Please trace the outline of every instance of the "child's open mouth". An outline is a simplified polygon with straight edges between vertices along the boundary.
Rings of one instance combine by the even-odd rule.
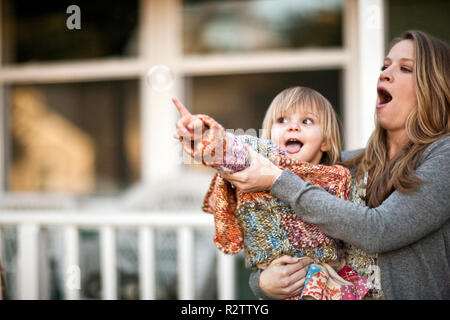
[[[300,140],[293,138],[289,139],[288,139],[285,144],[286,148],[286,151],[291,154],[293,154],[298,153],[301,149],[303,145]]]

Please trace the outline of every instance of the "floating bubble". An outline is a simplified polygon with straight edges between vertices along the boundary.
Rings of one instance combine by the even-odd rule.
[[[174,75],[170,68],[165,65],[159,64],[154,66],[149,69],[146,75],[146,80],[148,84],[154,91],[159,92],[165,91],[169,89],[173,86],[174,80]]]

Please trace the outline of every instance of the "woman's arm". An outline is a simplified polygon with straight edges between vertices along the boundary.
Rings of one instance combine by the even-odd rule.
[[[430,233],[440,228],[444,222],[448,220],[450,216],[449,184],[450,180],[450,136],[437,141],[427,148],[422,156],[422,162],[416,170],[417,176],[423,180],[416,190],[408,194],[395,190],[380,206],[373,208],[364,207],[357,204],[334,197],[322,189],[304,181],[288,170],[284,170],[272,185],[271,193],[291,206],[294,210],[304,221],[318,225],[323,231],[331,236],[350,243],[369,253],[378,253],[397,249],[415,242]]]

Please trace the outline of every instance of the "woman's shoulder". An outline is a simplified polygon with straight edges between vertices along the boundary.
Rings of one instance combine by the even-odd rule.
[[[440,138],[427,146],[423,152],[421,156],[421,160],[420,162],[422,163],[428,159],[438,156],[442,158],[443,159],[449,160],[450,158],[450,135]]]
[[[446,152],[450,152],[450,135],[448,135],[438,139],[429,145],[425,150],[425,151],[432,152],[440,152],[444,151]]]

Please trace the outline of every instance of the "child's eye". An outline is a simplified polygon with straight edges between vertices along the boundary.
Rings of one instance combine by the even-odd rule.
[[[313,123],[312,119],[306,118],[308,119],[304,119],[303,122],[305,124],[313,124]]]
[[[387,67],[388,66],[384,65],[381,67],[381,71],[383,71],[387,69]]]
[[[286,123],[287,121],[287,119],[283,117],[281,117],[277,119],[277,122],[280,123]]]

